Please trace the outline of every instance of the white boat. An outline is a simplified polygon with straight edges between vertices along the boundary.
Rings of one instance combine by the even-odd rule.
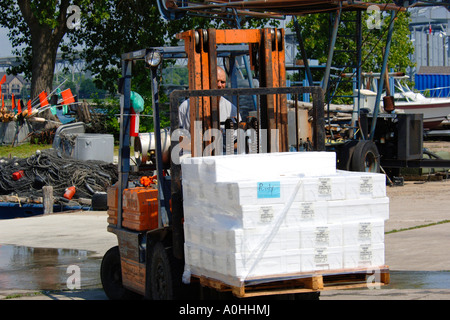
[[[449,119],[450,113],[450,97],[427,97],[419,92],[413,92],[405,82],[404,80],[409,77],[405,76],[403,77],[394,77],[395,85],[395,95],[394,93],[395,107],[397,112],[414,113],[423,113],[423,121],[424,129],[434,129],[440,126],[442,122]],[[445,88],[435,88],[436,92]]]

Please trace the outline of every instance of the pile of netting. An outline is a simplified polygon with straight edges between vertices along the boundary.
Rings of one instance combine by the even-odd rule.
[[[85,161],[73,159],[60,154],[56,149],[47,149],[46,150],[38,151],[33,155],[27,158],[16,158],[8,159],[4,158],[0,159],[0,194],[5,195],[16,195],[21,197],[36,198],[43,196],[42,188],[45,186],[52,186],[55,202],[65,199],[61,198],[69,187],[75,187],[76,191],[73,200],[82,198],[89,199],[97,192],[106,192],[108,187],[114,184],[118,179],[117,165],[96,160],[89,160]]]

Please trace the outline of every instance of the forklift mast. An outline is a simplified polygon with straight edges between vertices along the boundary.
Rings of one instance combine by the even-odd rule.
[[[248,44],[251,68],[258,74],[261,87],[284,87],[286,83],[284,29],[274,29],[270,28],[242,30],[238,29],[218,30],[210,28],[210,29],[191,30],[178,34],[176,38],[184,40],[186,52],[188,57],[189,83],[190,90],[200,90],[217,89],[217,45],[225,45]],[[279,130],[278,150],[282,152],[288,150],[287,135],[287,110],[286,95],[271,96],[261,96],[261,127]],[[220,120],[218,100],[207,97],[197,98],[190,97],[191,106],[190,111],[191,131],[194,127],[195,121],[202,121],[202,133],[212,128],[218,129]],[[198,156],[194,147],[192,156]],[[271,141],[270,130],[268,140]],[[208,144],[212,141],[208,140],[204,143]],[[191,141],[194,146],[197,141]],[[193,132],[190,137],[194,137]]]

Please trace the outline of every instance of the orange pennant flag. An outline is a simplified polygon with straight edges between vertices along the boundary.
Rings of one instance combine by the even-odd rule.
[[[75,100],[72,93],[70,88],[61,92],[61,93],[63,100],[63,105],[67,105],[75,102]]]
[[[49,103],[47,97],[47,93],[44,91],[39,94],[40,106],[42,108],[48,105],[49,105]]]
[[[6,81],[6,74],[5,74],[0,81],[0,85],[4,84]]]
[[[27,107],[28,112],[28,116],[30,116],[32,112],[31,100],[28,100]]]
[[[3,111],[5,106],[3,93],[1,96],[2,104],[1,111]]]
[[[22,113],[21,102],[19,98],[17,104],[18,109],[18,113]]]
[[[14,110],[15,108],[15,97],[13,93],[12,96],[12,105],[11,110]]]

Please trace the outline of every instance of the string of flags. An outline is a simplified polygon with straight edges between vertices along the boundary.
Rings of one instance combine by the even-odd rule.
[[[77,98],[73,94],[70,88],[61,91],[60,87],[64,82],[52,92],[48,94],[44,91],[40,93],[37,97],[32,100],[30,99],[26,102],[20,99],[16,99],[15,95],[12,93],[11,102],[11,107],[9,111],[5,103],[5,99],[1,87],[6,81],[6,75],[4,75],[0,81],[1,101],[1,115],[3,121],[7,121],[16,120],[21,117],[24,118],[30,118],[46,110],[50,109],[50,110],[54,116],[57,112],[57,108],[62,108],[64,114],[68,113],[68,106],[78,104]]]

